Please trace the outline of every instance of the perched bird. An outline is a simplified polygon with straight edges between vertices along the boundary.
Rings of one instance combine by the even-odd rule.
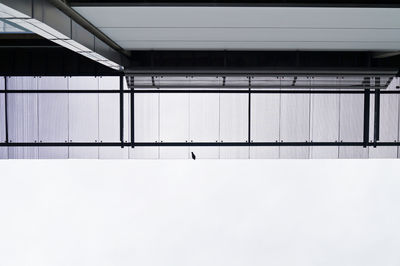
[[[191,151],[191,156],[193,160],[196,160],[196,155],[192,152]]]

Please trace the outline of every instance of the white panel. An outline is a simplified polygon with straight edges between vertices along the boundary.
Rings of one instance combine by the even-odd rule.
[[[399,45],[400,11],[394,8],[316,8],[294,7],[146,7],[108,7],[75,7],[75,9],[119,44],[126,49],[226,49],[247,50],[251,49],[272,50],[298,49],[307,50],[398,50]],[[104,20],[109,16],[114,18],[111,20]]]
[[[339,104],[340,94],[311,94],[311,141],[316,142],[334,142],[339,140]],[[319,159],[331,159],[338,158],[338,146],[328,147],[320,147],[316,146],[314,147],[310,147],[310,158]]]
[[[220,141],[227,142],[244,142],[248,141],[248,94],[220,94]],[[220,159],[242,159],[249,158],[249,147],[220,147]]]
[[[310,119],[310,94],[281,94],[281,108],[280,131],[280,137],[282,142],[302,142],[309,141],[310,125],[309,123]],[[284,147],[280,147],[280,158],[297,159],[304,159],[309,158],[309,147]]]
[[[322,32],[320,28],[310,28],[306,29],[296,28],[193,28],[189,30],[186,28],[170,28],[166,30],[165,28],[99,28],[106,34],[115,41],[148,41],[152,42],[167,41],[177,42],[175,41],[202,42],[238,42],[248,40],[251,42],[263,42],[267,43],[286,42],[304,42],[305,39],[308,42],[340,42],[345,43],[378,41],[380,39],[386,42],[400,43],[400,29],[381,29],[377,30],[365,29],[324,29]]]
[[[134,129],[135,131],[135,142],[154,142],[159,141],[159,99],[160,95],[156,94],[135,94],[135,103],[134,107],[135,125]],[[141,159],[155,159],[159,158],[159,147],[136,147],[130,150],[130,158]]]
[[[71,142],[93,142],[98,141],[98,94],[69,94],[69,137]],[[72,90],[86,89],[91,90],[98,90],[98,79],[94,77],[71,77],[69,80],[69,89]],[[69,147],[69,154],[70,158],[98,158],[98,147]]]
[[[380,136],[379,141],[386,142],[391,142],[398,141],[399,113],[399,99],[398,95],[382,94],[380,97]],[[369,158],[397,158],[397,147],[376,147],[376,148],[369,146]],[[371,102],[370,125],[370,141],[373,141],[374,137],[374,115],[375,101],[374,103],[375,96],[371,94]]]
[[[279,128],[280,106],[280,94],[253,94],[251,100],[251,140],[255,142],[274,142],[279,141]],[[259,159],[275,159],[279,158],[279,147],[250,147],[250,158]]]
[[[239,41],[233,42],[213,41],[209,42],[199,41],[187,41],[183,40],[169,41],[151,41],[143,40],[131,41],[117,41],[116,43],[125,49],[149,50],[150,49],[181,50],[231,50],[274,50],[278,51],[287,50],[315,50],[319,51],[334,50],[357,51],[379,50],[380,51],[390,51],[397,50],[400,44],[400,42],[383,42],[379,41],[361,42],[325,42],[321,41],[315,42],[300,41],[292,42],[275,42]]]
[[[97,27],[183,27],[208,27],[212,28],[223,27],[255,27],[288,28],[292,27],[307,28],[359,28],[363,29],[374,28],[400,28],[400,10],[393,8],[319,8],[313,7],[309,8],[303,7],[191,7],[143,7],[125,6],[121,7],[115,6],[108,6],[106,7],[73,7],[76,10]],[[114,19],[103,19],[106,17],[111,17]]]
[[[190,142],[215,142],[219,141],[219,95],[214,93],[215,94],[190,94]],[[219,158],[219,147],[190,147],[190,152],[194,153],[197,159],[205,158],[210,159],[215,159]]]
[[[344,142],[363,142],[363,124],[364,96],[361,94],[340,94],[340,122],[339,139]],[[358,147],[349,147],[343,146],[339,148],[339,158],[368,158],[368,148]]]
[[[99,94],[99,142],[120,142],[120,94],[114,94]],[[99,159],[119,159],[128,158],[129,147],[122,148],[120,147],[99,147]],[[119,77],[99,77],[99,90],[119,90]],[[130,119],[129,118],[130,111],[129,98],[130,100],[129,94],[124,94],[124,140],[126,143],[129,138]],[[124,78],[124,89],[127,89],[126,83]]]
[[[6,138],[5,127],[5,96],[2,92],[0,95],[0,141],[1,143],[5,142]],[[8,157],[8,147],[0,147],[0,159],[7,159]],[[0,90],[4,90],[4,77],[0,77]]]
[[[9,142],[38,142],[38,98],[36,94],[8,94],[8,114],[9,136]],[[8,80],[8,89],[11,90],[17,89],[26,90],[37,90],[37,79],[32,77],[10,77]],[[38,147],[9,147],[9,159],[34,159],[38,158]]]
[[[38,94],[39,130],[39,141],[44,142],[68,142],[68,94]],[[48,89],[51,90],[64,90],[68,89],[68,78],[64,77],[42,77],[38,79],[38,90]],[[46,159],[64,159],[68,158],[68,147],[39,147],[39,158]]]
[[[160,94],[160,141],[165,142],[186,142],[189,138],[189,94]],[[189,147],[160,147],[160,158],[171,159],[186,159],[189,155]]]

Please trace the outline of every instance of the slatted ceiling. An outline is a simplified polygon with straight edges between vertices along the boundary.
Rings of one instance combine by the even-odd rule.
[[[68,107],[69,103],[67,94],[38,94],[38,106],[39,140],[43,142],[68,142],[68,132],[69,128],[68,119]],[[46,78],[37,78],[38,90],[52,89],[59,90],[63,90],[68,89],[68,79],[64,77],[48,77]],[[64,159],[68,158],[68,147],[39,147],[39,158],[44,159]]]
[[[95,94],[69,94],[69,137],[71,141],[80,142],[88,141],[90,142],[99,141],[99,126],[98,122],[99,108],[98,104],[99,102],[99,95]],[[71,77],[69,80],[69,89],[73,89],[77,90],[82,89],[98,90],[98,79],[94,77]],[[98,158],[98,147],[69,147],[69,154],[70,158]]]
[[[234,7],[141,7],[137,6],[121,7],[106,6],[108,7],[78,6],[73,8],[95,26],[125,49],[141,49],[145,50],[156,49],[170,49],[174,50],[190,49],[203,50],[207,49],[220,50],[226,49],[243,50],[261,49],[280,50],[285,49],[294,50],[298,49],[309,50],[398,50],[399,40],[400,11],[396,8],[317,8],[295,7],[243,7],[239,9]],[[110,16],[114,19],[103,19]],[[382,39],[389,40],[382,43]]]
[[[38,96],[34,94],[8,94],[8,128],[9,140],[13,142],[38,142]],[[19,89],[26,90],[37,90],[37,80],[30,77],[10,77],[8,80],[8,89],[11,90]],[[9,159],[38,159],[38,147],[9,147]]]

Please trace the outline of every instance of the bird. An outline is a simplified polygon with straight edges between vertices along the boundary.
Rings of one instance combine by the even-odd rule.
[[[192,152],[191,151],[191,156],[193,160],[196,160],[196,155]]]

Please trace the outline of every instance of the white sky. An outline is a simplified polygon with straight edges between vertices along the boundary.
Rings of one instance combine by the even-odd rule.
[[[0,266],[55,266],[69,265],[78,266],[126,266],[197,266],[334,265],[369,266],[400,265],[400,161],[392,160],[269,160],[136,161],[68,160],[38,161],[8,160],[0,162]]]

